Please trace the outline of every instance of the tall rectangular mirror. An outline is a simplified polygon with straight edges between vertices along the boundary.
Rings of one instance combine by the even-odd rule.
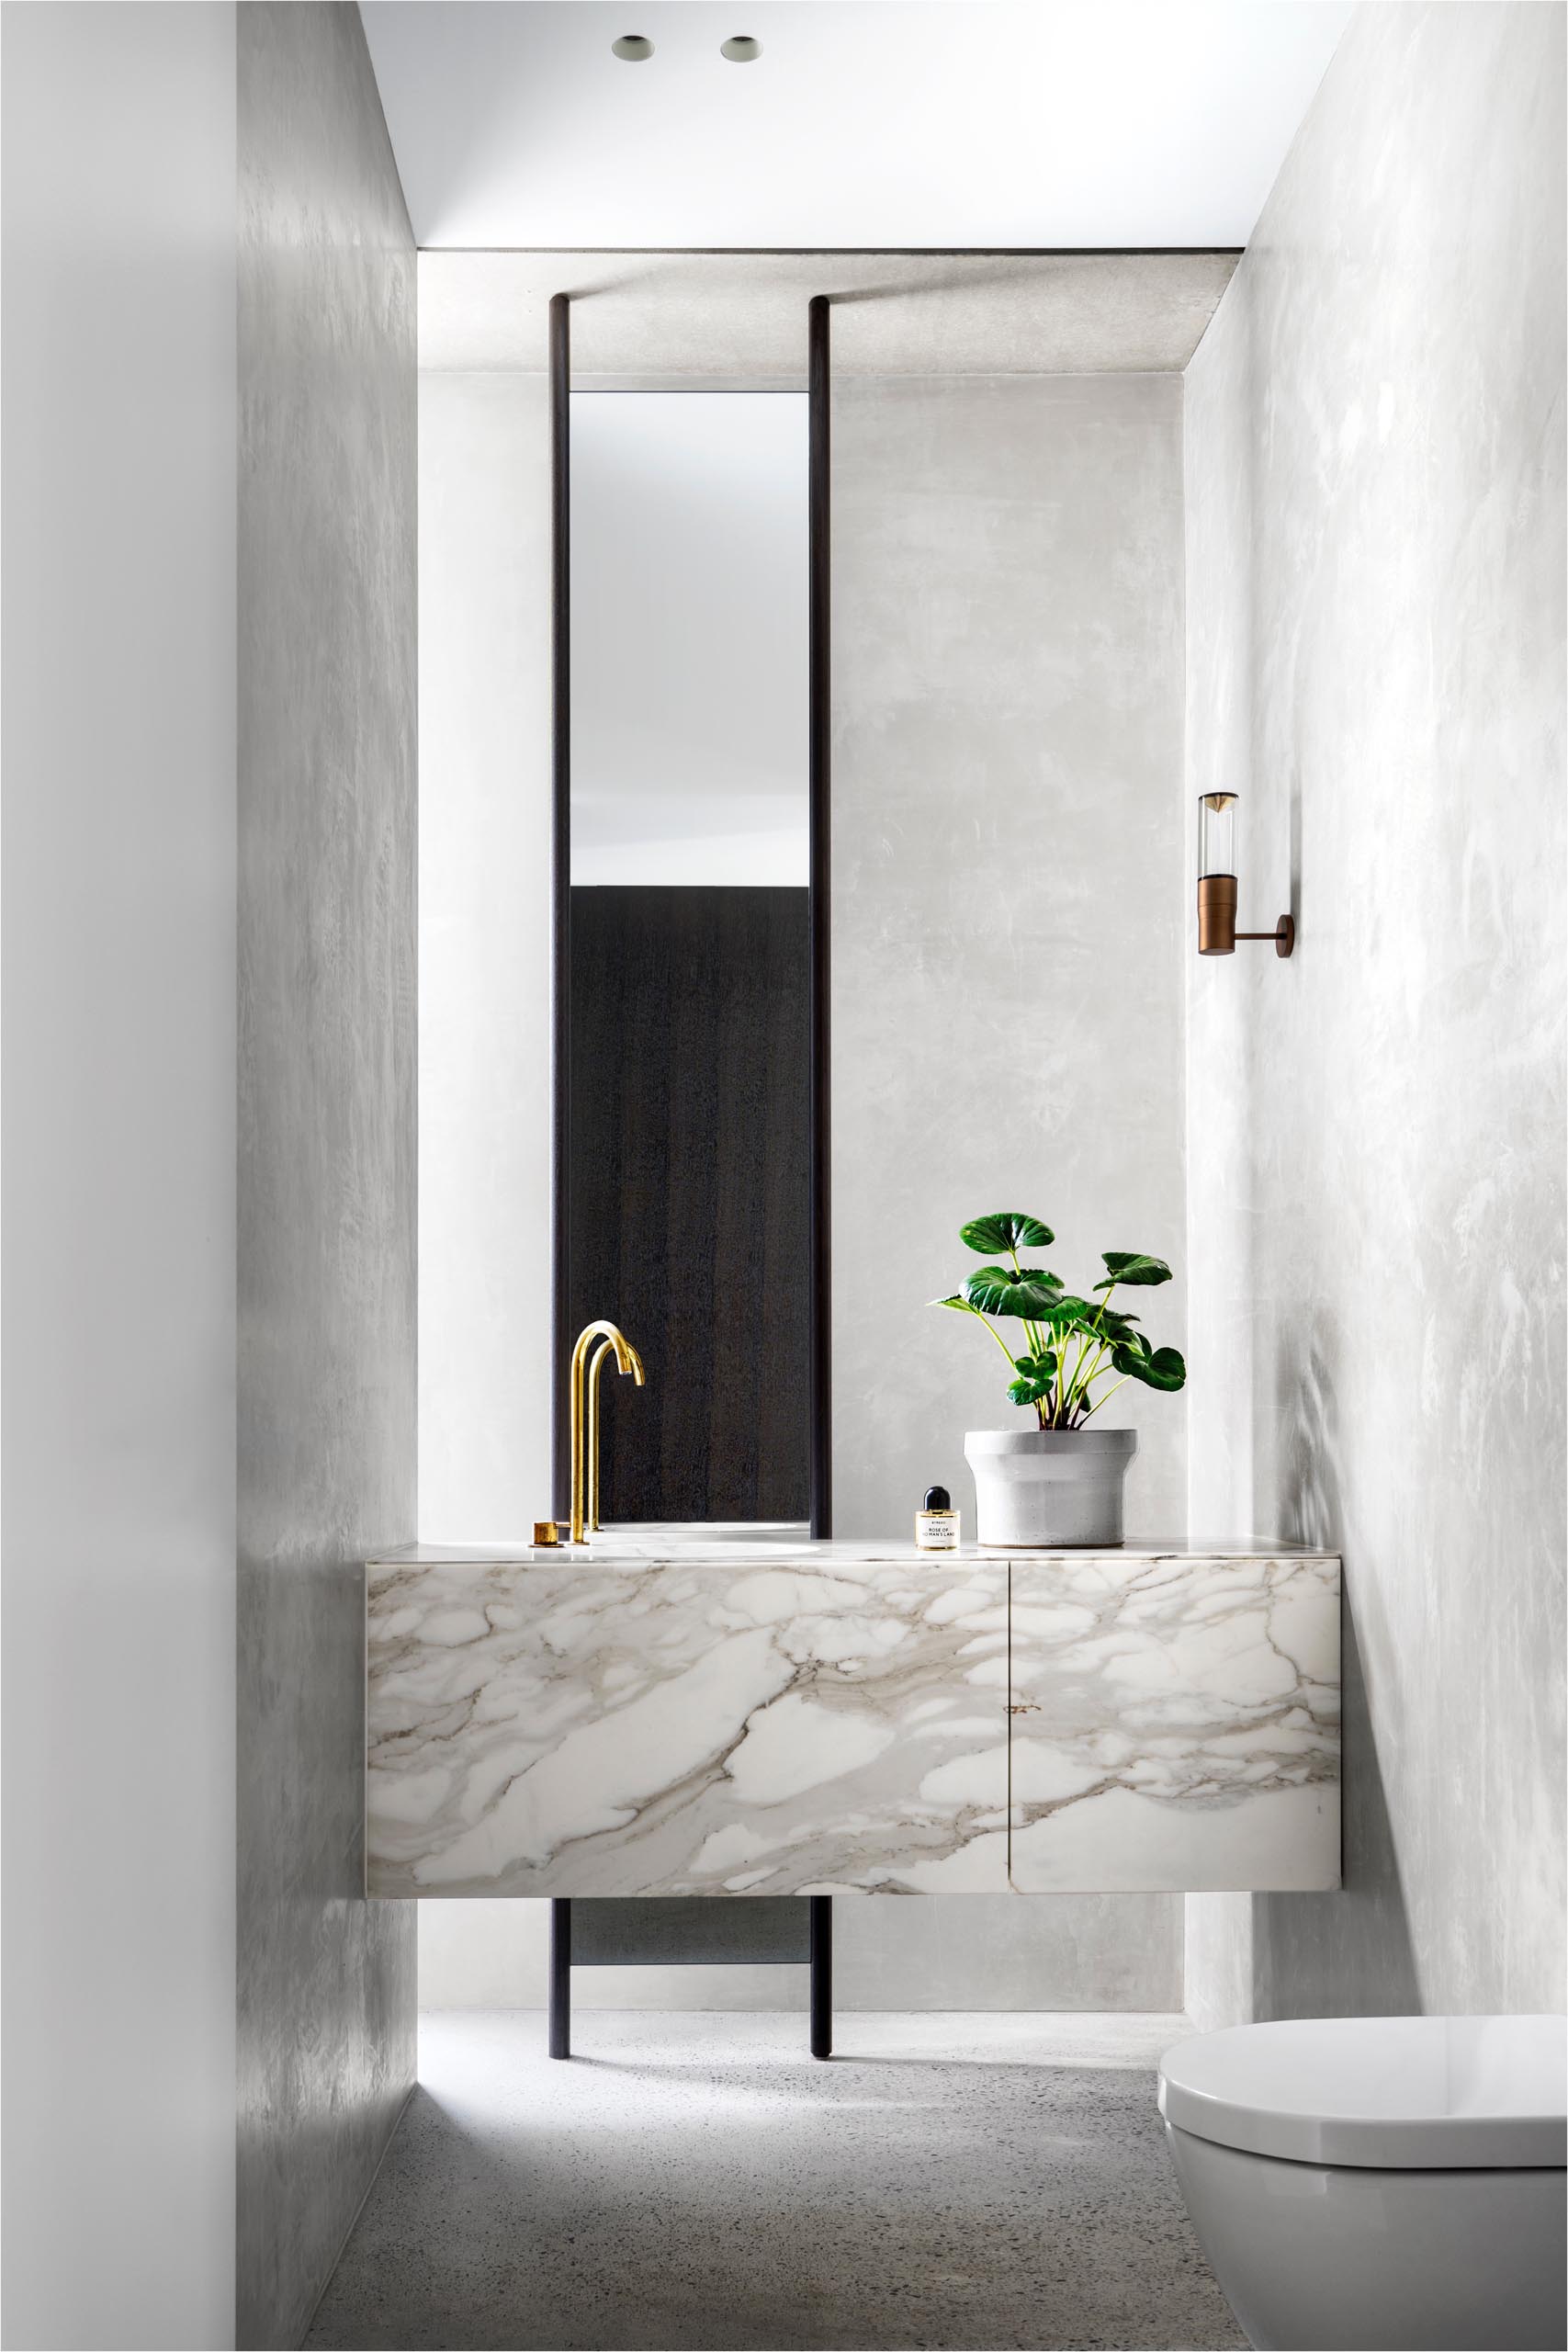
[[[810,1509],[808,557],[807,400],[804,392],[576,391],[570,396],[570,1117],[562,1174],[570,1324],[613,1317],[643,1354],[648,1384],[603,1383],[602,1514],[606,1522],[802,1521]]]

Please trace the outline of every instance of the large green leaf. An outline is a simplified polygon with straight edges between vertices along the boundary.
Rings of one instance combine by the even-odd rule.
[[[1047,1323],[1058,1335],[1097,1328],[1101,1302],[1092,1302],[1070,1294],[1057,1292],[1051,1296],[1044,1306],[1036,1313],[1034,1318]]]
[[[1132,1341],[1119,1346],[1113,1351],[1112,1361],[1117,1371],[1157,1390],[1174,1392],[1184,1387],[1186,1375],[1184,1361],[1179,1351],[1168,1346],[1151,1351],[1147,1340],[1140,1334]]]
[[[1153,1286],[1172,1280],[1171,1269],[1162,1260],[1141,1253],[1105,1252],[1101,1257],[1108,1269],[1108,1278],[1093,1285],[1096,1290],[1108,1290],[1117,1285]]]
[[[1102,1304],[1092,1311],[1093,1329],[1109,1343],[1125,1343],[1138,1336],[1135,1329],[1138,1320],[1136,1317],[1108,1308]]]
[[[1054,1384],[1049,1379],[1029,1375],[1018,1378],[1010,1384],[1008,1393],[1011,1401],[1020,1407],[1039,1403],[1051,1395]]]
[[[1017,1275],[1001,1266],[988,1265],[971,1273],[964,1283],[964,1296],[973,1308],[986,1314],[1039,1319],[1048,1315],[1062,1293],[1057,1279],[1043,1270],[1024,1269]]]
[[[1049,1248],[1055,1239],[1053,1232],[1038,1219],[1021,1213],[995,1213],[971,1221],[961,1227],[960,1238],[975,1253],[986,1256],[1005,1250],[1016,1252],[1026,1248]]]

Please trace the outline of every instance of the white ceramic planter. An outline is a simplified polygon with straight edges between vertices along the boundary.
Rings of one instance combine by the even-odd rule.
[[[964,1447],[976,1484],[977,1541],[984,1545],[1047,1548],[1114,1545],[1123,1541],[1123,1490],[1125,1475],[1139,1444],[1135,1430],[969,1430]]]

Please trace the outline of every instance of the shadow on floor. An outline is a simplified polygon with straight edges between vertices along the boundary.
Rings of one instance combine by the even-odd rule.
[[[1013,2031],[988,2052],[986,2018],[922,2018],[913,2049],[905,2018],[846,2019],[854,2052],[824,2066],[808,2059],[795,2017],[596,2014],[581,2021],[588,2063],[550,2064],[536,2013],[456,2014],[426,2022],[418,2090],[306,2340],[309,2347],[590,2352],[805,2351],[916,2352],[916,2347],[1193,2347],[1208,2352],[1243,2344],[1190,2231],[1164,2146],[1150,2063],[1056,2064],[1045,2018],[1034,2052]]]

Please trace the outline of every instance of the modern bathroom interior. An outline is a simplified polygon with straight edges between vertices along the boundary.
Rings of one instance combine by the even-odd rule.
[[[1565,2343],[1564,1305],[1565,7],[1538,0],[2,0],[4,1306],[4,2345],[25,2347],[557,2347],[557,2352],[1554,2347]]]

